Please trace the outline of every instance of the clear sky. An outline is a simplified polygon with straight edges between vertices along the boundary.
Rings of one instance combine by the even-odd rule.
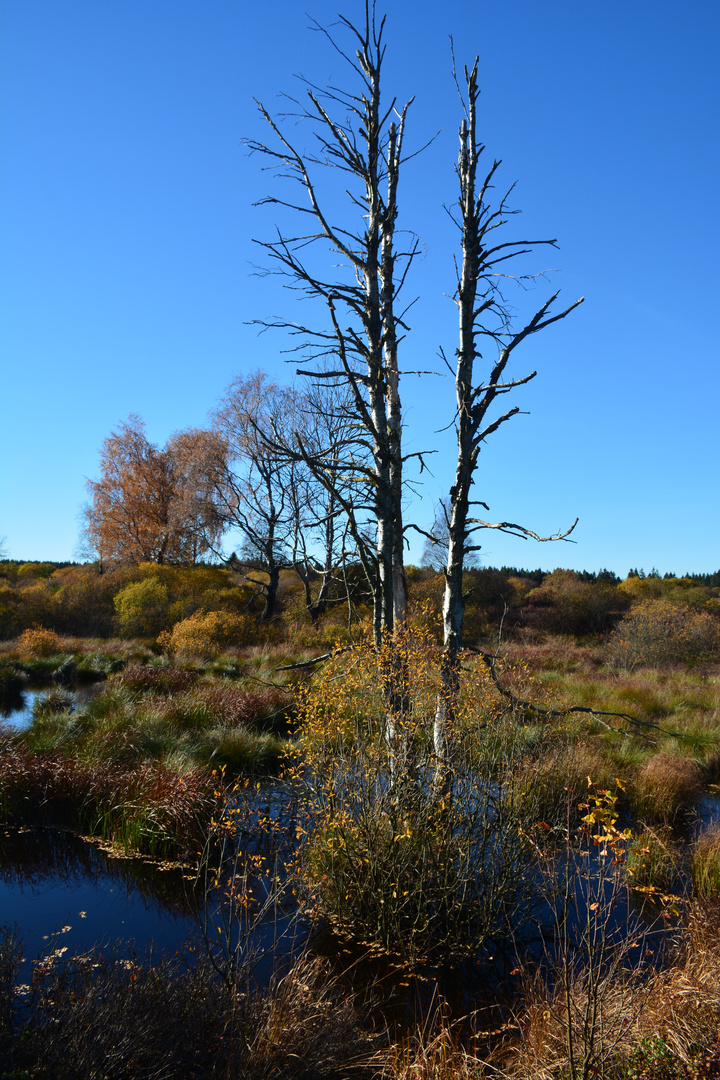
[[[387,93],[404,100],[414,95],[407,141],[418,148],[438,133],[432,145],[407,166],[401,182],[400,226],[420,236],[425,252],[406,290],[416,297],[402,359],[404,369],[440,370],[438,348],[454,353],[457,317],[452,300],[457,237],[442,207],[456,199],[454,167],[460,109],[451,75],[449,37],[461,62],[480,56],[481,132],[489,156],[502,158],[502,187],[515,182],[513,236],[558,237],[559,251],[540,251],[532,267],[559,271],[518,301],[521,312],[560,286],[564,301],[587,297],[579,311],[518,349],[514,375],[537,369],[537,378],[514,398],[523,410],[483,450],[476,489],[495,520],[519,521],[538,532],[552,533],[580,517],[575,544],[541,545],[488,533],[482,537],[485,564],[627,570],[714,571],[720,566],[718,275],[720,134],[718,130],[720,5],[716,0],[607,0],[600,4],[564,0],[387,0]],[[271,235],[272,211],[252,206],[272,182],[242,141],[264,135],[253,97],[281,112],[280,92],[302,93],[297,73],[319,84],[347,79],[342,64],[310,22],[331,25],[338,11],[359,18],[360,0],[273,0],[251,4],[243,0],[1,0],[2,182],[0,449],[2,460],[0,527],[10,558],[72,559],[86,478],[97,476],[100,442],[132,412],[145,418],[150,439],[162,443],[177,429],[201,425],[234,375],[262,367],[279,379],[291,379],[280,335],[259,335],[249,320],[294,312],[294,299],[275,282],[252,274],[260,253],[252,240]],[[436,433],[453,419],[452,379],[406,376],[403,386],[407,447],[438,450],[407,516],[427,528],[455,470],[452,433]],[[423,541],[414,541],[409,557],[417,562]]]

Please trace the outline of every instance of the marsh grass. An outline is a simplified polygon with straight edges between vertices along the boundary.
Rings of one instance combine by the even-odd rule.
[[[383,1042],[383,1034],[371,1031],[350,983],[333,973],[327,962],[304,955],[288,967],[275,971],[267,987],[245,992],[223,986],[207,959],[189,946],[174,956],[136,955],[118,947],[72,956],[53,948],[34,962],[31,983],[15,993],[22,947],[16,933],[6,928],[0,938],[0,1005],[7,1005],[0,1019],[0,1043],[3,1053],[0,1075],[27,1080],[77,1080],[91,1076],[113,1080],[257,1080],[346,1077],[348,1065],[367,1066]]]
[[[599,751],[586,742],[554,741],[537,758],[526,762],[514,770],[508,784],[507,795],[515,813],[527,829],[540,820],[555,827],[566,822],[569,806],[572,820],[577,820],[578,805],[588,789],[588,780],[593,779],[600,787],[610,787],[613,783],[613,775]]]
[[[546,703],[555,710],[578,705],[618,716],[569,715],[552,722],[556,736],[562,731],[569,742],[584,742],[603,761],[599,772],[606,783],[612,774],[627,782],[631,810],[650,821],[671,822],[679,819],[705,784],[720,775],[720,683],[715,668],[642,669],[619,672],[604,665],[600,648],[559,645],[553,640],[544,645],[512,645],[507,652],[518,664],[523,662],[544,690]]]
[[[689,758],[662,751],[649,758],[638,772],[631,794],[637,813],[642,817],[666,823],[674,822],[699,793],[703,783],[703,773],[699,764]]]
[[[521,937],[523,917],[535,898],[538,868],[565,828],[578,829],[577,805],[591,778],[601,789],[614,789],[617,776],[628,790],[617,805],[644,818],[627,849],[628,885],[679,891],[678,825],[705,782],[720,779],[720,683],[713,668],[616,671],[606,666],[601,648],[561,638],[514,646],[497,663],[502,681],[519,696],[548,707],[575,704],[627,713],[662,729],[582,715],[549,718],[515,706],[498,694],[483,664],[465,656],[461,705],[452,734],[453,760],[441,775],[431,741],[439,653],[427,639],[408,647],[411,706],[389,732],[380,670],[361,648],[332,659],[306,690],[299,686],[300,716],[290,714],[291,684],[306,674],[278,675],[276,668],[298,658],[281,646],[243,647],[203,665],[175,667],[138,644],[83,653],[63,642],[75,665],[123,665],[96,699],[77,710],[41,708],[23,738],[6,736],[0,750],[0,805],[7,821],[54,823],[112,838],[130,849],[180,855],[200,849],[217,816],[219,780],[210,773],[225,762],[228,774],[273,772],[280,763],[289,719],[299,736],[285,766],[301,810],[283,817],[273,798],[241,831],[237,852],[265,855],[271,881],[278,847],[293,852],[282,881],[299,889],[304,913],[330,924],[375,959],[382,950],[403,970],[462,960],[483,980],[483,958],[503,935]],[[542,966],[529,970],[510,1022],[483,1034],[444,1007],[415,1027],[410,1020],[388,1047],[371,1027],[359,998],[326,962],[312,957],[274,972],[268,992],[229,986],[196,954],[188,965],[162,960],[153,975],[141,959],[119,972],[48,973],[42,1027],[22,1029],[36,1058],[15,1059],[18,1068],[39,1069],[43,1052],[60,1080],[104,1074],[98,1062],[113,1036],[122,1050],[117,1076],[334,1077],[356,1075],[391,1080],[508,1077],[556,1080],[570,1076],[565,1015],[581,1016],[594,990],[579,956],[562,995]],[[717,839],[692,847],[696,899],[676,953],[634,969],[625,943],[618,946],[629,965],[602,983],[601,1050],[594,1057],[612,1080],[701,1076],[720,1023],[720,976]],[[80,1070],[75,1074],[60,1044],[64,1024]],[[117,1014],[105,1032],[95,1030],[117,997]],[[178,1040],[165,1059],[159,1058],[161,1040]],[[135,992],[148,1017],[132,1011]],[[198,1015],[187,1012],[194,993]]]
[[[35,755],[15,740],[6,738],[0,757],[0,811],[5,822],[25,825],[32,824],[69,827],[80,832],[103,837],[128,849],[153,854],[179,854],[195,848],[203,834],[204,826],[212,811],[212,784],[206,775],[197,771],[176,772],[160,764],[144,763],[127,770],[114,768],[63,756]]]
[[[696,895],[705,899],[720,896],[720,823],[715,823],[698,835],[693,843],[690,866],[693,883]]]
[[[58,752],[77,756],[80,761],[125,767],[151,759],[161,763],[180,759],[198,767],[212,761],[214,765],[224,764],[239,773],[276,770],[285,745],[288,711],[288,695],[277,689],[254,690],[215,680],[199,680],[196,673],[175,669],[136,666],[109,681],[108,686],[82,709],[60,711],[60,690],[51,700],[59,706],[55,712],[42,698],[22,739],[33,752],[47,754]]]
[[[563,669],[550,669],[550,679],[543,670],[534,671],[532,653],[527,661],[536,678],[552,689],[553,703],[558,707],[579,704],[604,710],[623,712],[634,711],[640,720],[662,722],[661,726],[682,729],[689,723],[718,721],[720,706],[720,681],[694,669],[679,668],[667,671],[648,669],[620,673],[606,666],[584,667],[580,665]],[[525,653],[515,647],[512,655],[521,656]]]
[[[51,716],[61,713],[70,713],[74,708],[75,702],[72,694],[61,688],[53,688],[38,696],[33,703],[32,714],[34,719]]]
[[[492,1064],[488,1063],[487,1055],[478,1056],[473,1047],[474,1039],[468,1040],[467,1033],[469,1018],[464,1017],[454,1021],[441,1001],[416,1028],[393,1044],[381,1056],[384,1067],[381,1075],[388,1080],[479,1080],[497,1072]]]
[[[625,979],[606,985],[598,1027],[605,1049],[602,1067],[589,1074],[621,1080],[685,1080],[717,1076],[717,1038],[720,1022],[720,910],[717,905],[695,904],[690,908],[686,930],[680,934],[676,952],[664,969],[650,966],[643,972],[629,971]],[[562,995],[543,978],[533,977],[526,985],[524,997],[515,1010],[516,1036],[511,1035],[494,1059],[495,1074],[520,1080],[549,1080],[570,1075]],[[581,980],[571,987],[572,1008],[582,1010],[588,991]]]
[[[670,829],[662,826],[657,828],[644,827],[637,830],[628,852],[627,865],[633,884],[654,887],[667,893],[680,888],[681,866],[681,853]]]
[[[152,693],[156,695],[172,695],[187,690],[195,684],[198,678],[198,671],[167,665],[134,664],[126,667],[112,679],[112,684],[134,693]]]

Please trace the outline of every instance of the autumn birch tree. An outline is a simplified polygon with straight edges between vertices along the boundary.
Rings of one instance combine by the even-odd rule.
[[[296,464],[278,452],[263,434],[269,431],[290,431],[294,428],[295,396],[291,388],[274,383],[264,372],[257,371],[246,377],[238,376],[231,383],[213,417],[214,431],[225,447],[224,466],[218,473],[216,501],[226,529],[238,529],[244,537],[245,552],[257,560],[268,581],[246,575],[264,594],[263,621],[274,619],[281,568],[288,565],[288,554],[292,545],[293,511],[293,493],[297,486]]]
[[[144,562],[194,565],[202,555],[215,549],[223,528],[213,500],[214,483],[211,471],[223,452],[209,433],[195,430],[176,433],[163,449],[147,440],[144,422],[133,414],[104,440],[101,451],[100,478],[86,482],[90,500],[84,512],[87,539],[102,561]]]

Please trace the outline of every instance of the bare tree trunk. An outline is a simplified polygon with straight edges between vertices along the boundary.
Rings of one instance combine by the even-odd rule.
[[[443,613],[444,647],[434,726],[434,746],[441,770],[448,764],[449,736],[455,720],[459,690],[459,666],[464,612],[463,575],[465,555],[479,548],[469,543],[469,536],[479,528],[495,528],[518,536],[544,540],[563,539],[573,530],[543,538],[523,527],[507,522],[493,523],[470,517],[470,494],[482,442],[520,409],[514,408],[482,427],[487,413],[497,397],[531,380],[536,373],[502,382],[505,369],[512,352],[526,337],[563,318],[582,301],[578,300],[561,313],[553,316],[547,314],[558,293],[551,297],[519,332],[508,331],[508,311],[498,286],[499,264],[528,252],[535,245],[556,241],[497,241],[495,230],[504,224],[507,210],[504,198],[494,210],[485,201],[500,162],[494,161],[478,192],[476,181],[478,162],[483,149],[477,138],[477,104],[479,96],[476,59],[472,70],[465,69],[464,119],[460,128],[460,148],[457,168],[460,190],[458,220],[462,237],[462,261],[456,295],[459,317],[459,342],[455,375],[458,451],[455,482],[451,490]],[[475,360],[482,357],[477,341],[484,336],[499,355],[485,384],[475,382]]]
[[[402,495],[403,489],[402,423],[398,360],[398,326],[406,329],[395,309],[398,293],[417,248],[414,242],[408,251],[396,252],[394,242],[398,211],[397,196],[407,104],[401,111],[381,103],[381,72],[385,46],[382,40],[384,19],[376,26],[374,3],[366,0],[364,24],[357,27],[341,16],[340,21],[354,38],[354,56],[330,39],[360,81],[359,92],[336,89],[324,94],[311,87],[302,117],[314,124],[321,149],[317,154],[297,151],[267,111],[260,107],[278,142],[272,147],[257,142],[249,144],[299,182],[308,200],[304,206],[270,196],[261,201],[291,208],[305,221],[310,214],[317,232],[299,237],[282,237],[262,244],[271,260],[309,296],[325,301],[331,326],[329,330],[277,320],[273,324],[300,336],[312,357],[336,356],[335,370],[298,368],[300,374],[345,385],[352,401],[357,430],[371,460],[360,463],[352,454],[330,464],[327,456],[302,449],[303,460],[334,494],[348,516],[350,531],[359,546],[362,563],[371,580],[374,597],[373,628],[377,647],[391,639],[396,626],[404,627],[407,606],[403,545]],[[329,166],[338,168],[354,214],[360,209],[360,221],[353,229],[351,220],[335,226],[323,210],[314,179],[314,169]],[[351,273],[330,282],[310,265],[308,248],[314,244],[326,245],[336,266],[338,253]],[[338,482],[352,476],[357,494],[340,493]],[[362,521],[373,519],[374,544],[371,548]],[[344,109],[337,119],[329,113],[339,102]]]
[[[261,616],[261,620],[265,622],[272,621],[275,615],[280,575],[280,569],[276,562],[273,560],[267,569],[269,581],[264,595],[265,599],[264,607]]]

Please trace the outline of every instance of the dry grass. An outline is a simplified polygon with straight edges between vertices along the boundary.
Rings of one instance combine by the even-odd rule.
[[[383,1080],[479,1080],[492,1074],[484,1061],[465,1045],[461,1034],[466,1018],[453,1023],[443,1009],[439,1008],[434,1016],[410,1035],[393,1044],[382,1055],[378,1055],[379,1075]]]
[[[274,976],[268,988],[245,992],[220,986],[211,967],[202,957],[140,958],[115,951],[103,954],[97,950],[69,960],[56,950],[34,963],[31,985],[22,988],[25,1007],[11,1024],[6,1015],[13,996],[21,953],[19,940],[10,933],[0,934],[0,1075],[21,1080],[87,1080],[88,1076],[112,1080],[324,1080],[378,1076],[378,1069],[369,1062],[382,1060],[383,1031],[374,1031],[365,1021],[352,988],[330,970],[328,962],[301,956],[287,973]]]
[[[709,1056],[720,1027],[720,906],[696,903],[690,910],[688,925],[675,961],[662,971],[628,972],[625,983],[616,982],[600,987],[598,1026],[604,1041],[604,1070],[590,1075],[628,1076],[627,1067],[640,1048],[662,1042],[672,1062],[693,1072],[641,1073],[649,1080],[656,1076],[713,1076],[717,1073],[697,1071],[698,1063]],[[554,1080],[569,1073],[567,1009],[561,993],[536,976],[526,981],[524,1002],[515,1015],[519,1036],[503,1052],[496,1074],[523,1080]],[[580,977],[572,988],[573,1005],[581,1013],[586,1001],[587,985]]]
[[[568,743],[542,748],[542,755],[515,772],[508,786],[508,795],[514,811],[530,826],[540,820],[548,824],[564,825],[569,815],[573,821],[577,816],[579,803],[588,790],[589,778],[601,789],[614,788],[614,776],[600,752],[587,742]]]
[[[540,642],[527,641],[523,643],[510,643],[503,651],[509,660],[527,662],[532,672],[536,673],[551,671],[567,673],[572,672],[587,674],[595,671],[604,661],[601,646],[581,644],[566,636],[544,635]]]
[[[378,1052],[386,1040],[383,1031],[375,1031],[363,1019],[357,996],[350,985],[333,971],[329,962],[323,958],[303,955],[287,974],[274,980],[267,994],[257,1003],[247,1036],[247,1055],[242,1076],[267,1078],[300,1077],[346,1077],[356,1072],[367,1077],[369,1063],[382,1057]]]
[[[664,752],[660,752],[649,759],[639,772],[636,779],[633,796],[639,814],[655,820],[668,823],[676,820],[680,813],[701,790],[703,781],[702,768],[693,760]]]
[[[706,898],[720,895],[720,823],[715,823],[699,835],[694,842],[691,858],[691,872],[696,895]]]

